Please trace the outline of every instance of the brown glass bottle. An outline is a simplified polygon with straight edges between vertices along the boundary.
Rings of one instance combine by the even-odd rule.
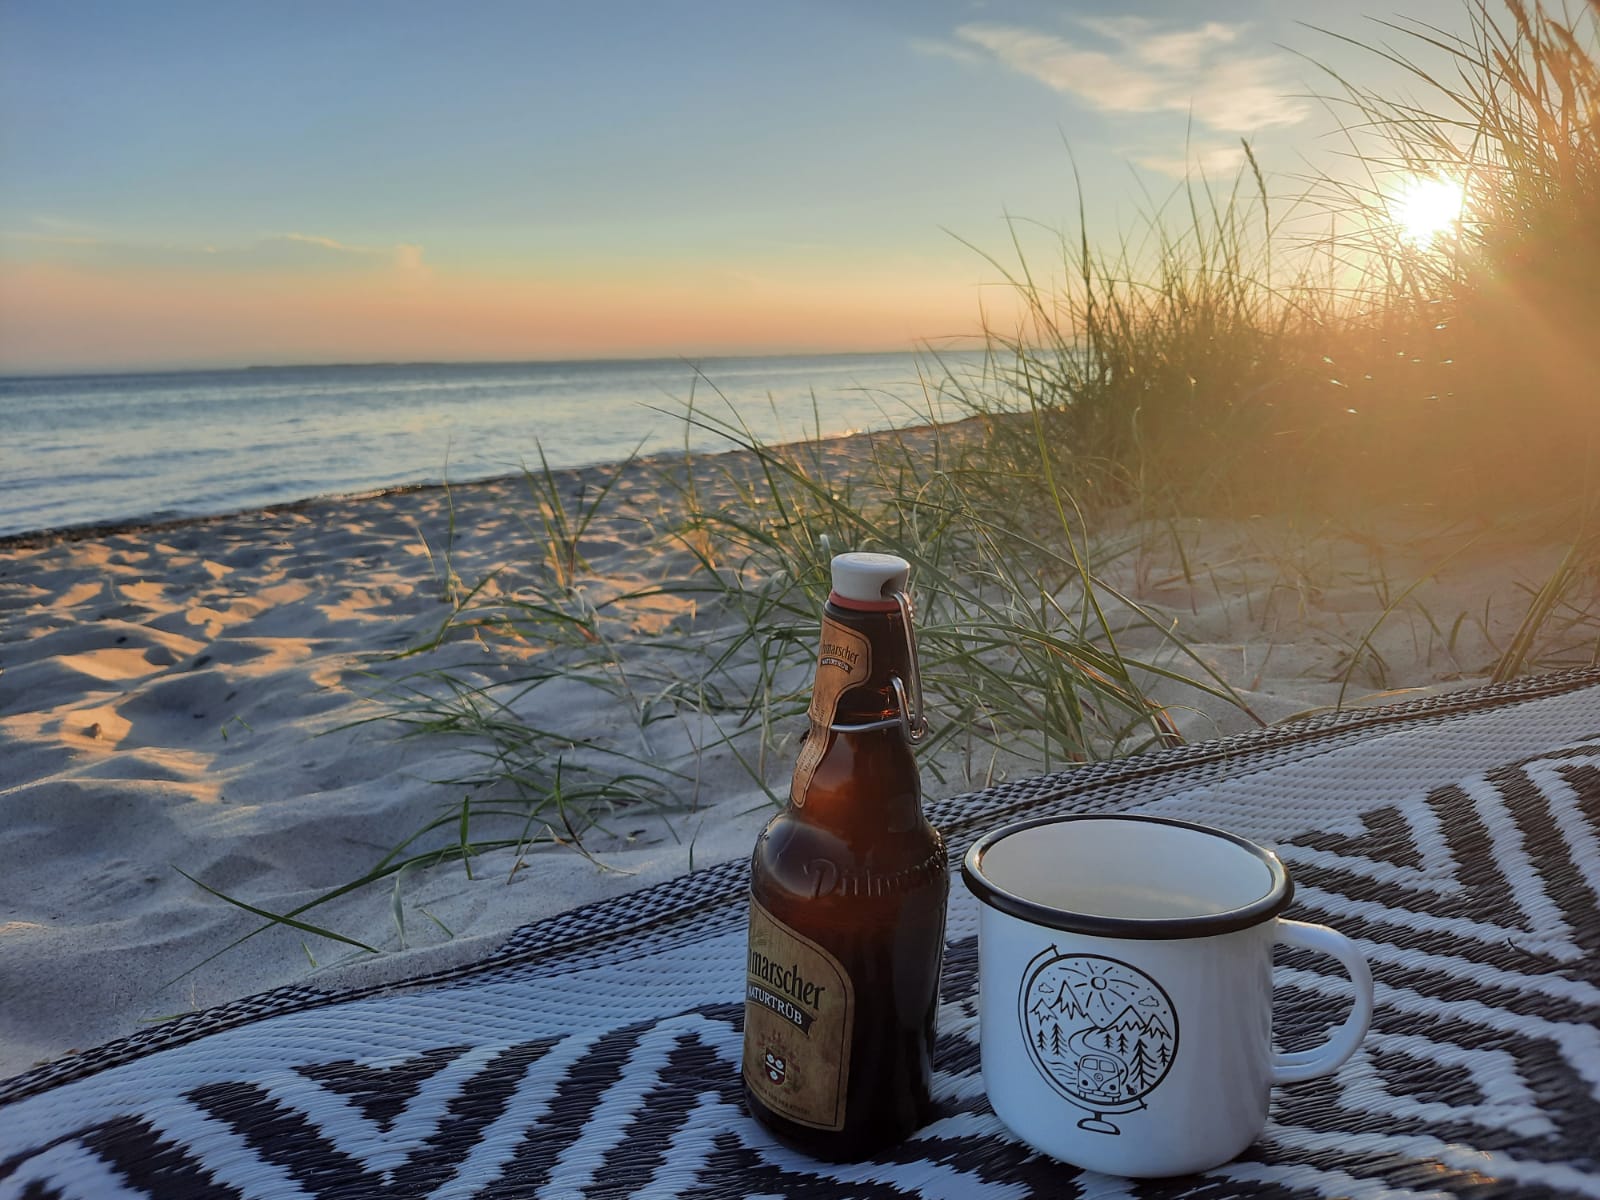
[[[927,1120],[948,881],[944,841],[922,815],[919,777],[910,742],[920,737],[921,717],[909,604],[902,604],[908,569],[904,560],[885,555],[839,555],[834,561],[834,589],[826,605],[809,729],[797,763],[789,804],[761,833],[753,853],[743,1063],[745,1092],[750,1111],[782,1140],[818,1158],[856,1160],[903,1139]]]

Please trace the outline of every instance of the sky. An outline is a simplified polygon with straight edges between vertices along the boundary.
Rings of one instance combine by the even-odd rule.
[[[1326,68],[1381,81],[1382,63],[1331,36],[1394,40],[1377,22],[1402,17],[1462,29],[1465,5],[1444,0],[1357,4],[1283,0],[986,0],[828,0],[775,4],[735,0],[422,3],[0,0],[0,374],[316,362],[498,360],[895,350],[952,342],[1015,319],[1013,232],[1036,270],[1061,232],[1076,237],[1080,193],[1092,237],[1118,237],[1193,170],[1231,179],[1248,139],[1275,192],[1337,156]]]

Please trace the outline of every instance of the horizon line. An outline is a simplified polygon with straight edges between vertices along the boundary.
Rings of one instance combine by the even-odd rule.
[[[122,368],[99,366],[76,368],[9,369],[0,364],[0,380],[68,378],[96,378],[211,373],[242,373],[262,371],[307,369],[346,370],[383,368],[398,369],[464,366],[546,366],[621,363],[673,362],[692,365],[704,362],[755,359],[877,357],[893,355],[911,356],[932,351],[935,342],[974,341],[973,350],[981,349],[982,338],[954,337],[924,340],[909,348],[864,350],[813,350],[778,352],[722,352],[703,354],[641,354],[589,355],[580,357],[388,360],[380,359],[368,361],[346,360],[204,365],[196,364]]]

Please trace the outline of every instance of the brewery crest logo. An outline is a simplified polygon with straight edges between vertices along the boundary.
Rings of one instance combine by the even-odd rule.
[[[1056,1091],[1090,1114],[1078,1122],[1079,1129],[1115,1134],[1122,1132],[1106,1115],[1132,1112],[1145,1108],[1144,1099],[1168,1074],[1178,1049],[1178,1022],[1169,996],[1153,978],[1125,963],[1099,955],[1063,954],[1053,945],[1036,955],[1025,968],[1018,1003],[1022,1032],[1033,1064]]]
[[[768,1077],[773,1084],[781,1086],[786,1078],[787,1068],[786,1059],[769,1047],[764,1052],[763,1064]]]

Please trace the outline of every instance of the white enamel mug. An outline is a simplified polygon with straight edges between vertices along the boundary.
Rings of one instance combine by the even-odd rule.
[[[1040,1152],[1087,1169],[1128,1176],[1165,1176],[1201,1170],[1231,1160],[1255,1140],[1265,1125],[1272,1086],[1331,1074],[1355,1052],[1371,1021],[1373,980],[1353,942],[1330,928],[1282,919],[1294,889],[1284,865],[1271,851],[1230,833],[1164,818],[1121,815],[1038,818],[1003,827],[982,837],[964,856],[963,879],[981,903],[979,957],[981,1062],[985,1088],[995,1113],[1015,1134]],[[1321,1046],[1287,1054],[1272,1047],[1272,951],[1276,943],[1333,955],[1355,983],[1353,1011]]]

